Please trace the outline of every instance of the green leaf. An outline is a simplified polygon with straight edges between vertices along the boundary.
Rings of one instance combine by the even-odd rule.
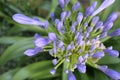
[[[41,62],[37,62],[29,65],[21,69],[14,75],[13,80],[23,80],[27,78],[30,79],[36,79],[37,80],[39,77],[39,80],[43,78],[54,77],[57,75],[52,76],[52,74],[51,76],[49,72],[52,67],[53,67],[51,63],[51,61],[43,61]]]
[[[27,39],[24,37],[16,37],[18,36],[14,37],[9,37],[11,36],[7,37],[1,37],[0,39],[0,43],[3,44],[12,44],[19,41],[23,39]]]
[[[20,69],[16,68],[18,69],[14,69],[4,73],[5,74],[0,75],[0,80],[13,80],[13,75]]]
[[[0,65],[2,65],[6,63],[8,61],[15,58],[18,58],[24,55],[23,53],[26,49],[34,47],[33,42],[33,38],[28,38],[21,40],[13,44],[12,46],[8,47],[0,57]]]
[[[107,55],[101,59],[96,63],[99,64],[115,64],[120,62],[120,58],[110,57],[112,56]]]
[[[113,46],[114,49],[120,51],[120,37],[116,37],[112,38],[108,40],[104,43],[107,47],[112,46]]]

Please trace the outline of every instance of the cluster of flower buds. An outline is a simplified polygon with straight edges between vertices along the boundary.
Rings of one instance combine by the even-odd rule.
[[[104,0],[102,4],[96,9],[97,2],[93,2],[91,6],[90,6],[86,9],[85,14],[81,12],[80,11],[80,3],[76,1],[76,3],[71,6],[71,9],[67,7],[69,6],[67,5],[71,4],[70,0],[58,0],[60,6],[63,10],[63,11],[60,16],[60,19],[55,18],[54,12],[50,14],[53,25],[56,31],[54,32],[50,32],[48,33],[48,37],[43,37],[38,34],[35,34],[35,38],[34,43],[36,47],[33,49],[29,49],[24,52],[25,55],[32,56],[38,53],[39,52],[45,51],[49,51],[49,54],[54,58],[52,61],[53,65],[55,65],[54,70],[53,68],[50,72],[51,74],[55,74],[56,70],[61,64],[65,62],[66,64],[65,69],[65,73],[68,74],[68,80],[76,80],[76,78],[74,74],[73,73],[75,69],[79,69],[77,70],[81,73],[86,73],[86,64],[87,64],[102,71],[103,72],[111,78],[116,80],[120,79],[120,73],[117,72],[111,69],[108,69],[106,65],[102,66],[96,64],[96,62],[106,55],[112,56],[113,57],[117,57],[119,56],[119,52],[116,50],[112,49],[112,46],[111,46],[107,48],[104,45],[102,40],[106,38],[110,38],[113,36],[119,36],[120,34],[120,28],[110,33],[107,32],[113,27],[113,23],[117,18],[118,16],[116,12],[114,12],[107,18],[105,22],[102,22],[99,17],[100,16],[96,16],[96,15],[109,6],[115,2],[115,0]],[[15,14],[13,17],[14,20],[19,23],[24,24],[34,25],[38,25],[46,29],[47,29],[49,25],[48,21],[43,22],[35,18],[30,18],[22,14]]]

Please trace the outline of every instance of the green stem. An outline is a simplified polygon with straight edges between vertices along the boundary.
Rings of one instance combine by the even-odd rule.
[[[65,61],[63,65],[62,78],[62,80],[67,80],[68,75],[65,73],[66,65],[67,67],[67,62]]]

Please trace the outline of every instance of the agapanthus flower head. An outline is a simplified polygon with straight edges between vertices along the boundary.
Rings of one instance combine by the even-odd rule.
[[[117,17],[116,13],[112,13],[107,19],[105,22],[103,22],[101,21],[99,16],[96,16],[96,15],[109,6],[114,3],[115,0],[104,0],[103,2],[97,10],[96,8],[97,2],[93,2],[92,5],[87,8],[85,13],[83,13],[79,11],[80,3],[78,2],[72,5],[72,9],[70,10],[66,10],[65,6],[69,5],[70,0],[58,0],[60,5],[63,10],[63,11],[60,16],[60,19],[55,19],[55,18],[52,13],[51,16],[53,23],[52,25],[55,31],[51,32],[48,32],[48,37],[43,37],[37,34],[35,34],[34,39],[35,37],[34,43],[36,47],[35,49],[29,49],[25,51],[25,54],[29,56],[31,56],[37,54],[37,52],[40,52],[46,50],[46,46],[51,48],[47,48],[47,50],[52,57],[54,57],[54,59],[52,61],[53,65],[55,65],[55,66],[50,72],[51,74],[55,74],[57,69],[61,64],[65,62],[67,66],[65,68],[65,73],[68,74],[68,80],[76,80],[75,75],[73,74],[75,69],[79,69],[77,70],[81,73],[86,73],[86,64],[88,64],[92,66],[93,67],[97,68],[102,71],[107,75],[113,79],[119,79],[119,73],[110,69],[109,69],[105,66],[99,66],[95,63],[98,61],[103,57],[106,55],[112,56],[113,57],[117,57],[119,56],[119,52],[117,50],[113,50],[112,47],[105,47],[105,46],[101,40],[107,37],[118,36],[120,35],[120,29],[118,29],[109,34],[108,35],[108,31],[112,28],[114,23],[113,23],[117,18]],[[33,19],[23,15],[18,16],[18,14],[17,14],[13,16],[13,19],[19,23],[25,24],[29,24],[42,25],[39,23],[43,23],[45,25],[44,26],[48,24],[47,20],[46,23],[38,20]],[[111,74],[116,74],[116,76],[115,77]],[[105,24],[108,23],[109,21],[109,24]]]

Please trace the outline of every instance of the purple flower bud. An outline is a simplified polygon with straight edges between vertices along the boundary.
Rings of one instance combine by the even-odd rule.
[[[40,47],[38,47],[34,48],[34,49],[36,53],[41,52],[44,50]]]
[[[55,71],[57,70],[53,69],[49,71],[51,72],[50,73],[53,75],[57,72]]]
[[[114,70],[106,68],[102,66],[100,66],[97,68],[106,74],[106,75],[115,80],[119,80],[120,78],[120,73]]]
[[[49,33],[48,36],[51,41],[56,41],[57,40],[56,35],[55,33]]]
[[[55,16],[53,12],[51,12],[50,14],[50,18],[52,19],[53,22],[55,20]]]
[[[74,11],[78,10],[80,8],[80,4],[81,3],[77,2],[73,5],[72,10]]]
[[[112,50],[114,48],[111,46],[106,49]]]
[[[120,28],[117,29],[108,35],[111,36],[120,36]]]
[[[68,5],[68,3],[71,1],[69,0],[65,0],[65,4]]]
[[[47,21],[45,21],[43,27],[43,28],[47,29],[49,25],[49,22]]]
[[[100,21],[96,23],[96,30],[97,30],[101,27],[103,26],[103,22],[101,21]]]
[[[113,57],[118,57],[119,56],[119,52],[117,50],[105,49],[104,52]]]
[[[81,64],[83,60],[82,56],[81,55],[78,59],[78,64]]]
[[[87,38],[89,37],[89,32],[85,32],[84,36]]]
[[[55,19],[55,25],[57,26],[60,21],[59,19]]]
[[[64,47],[64,44],[61,40],[58,44],[58,46],[60,49],[63,45]]]
[[[91,23],[94,25],[97,25],[95,24],[99,21],[99,17],[98,16],[93,18]]]
[[[59,4],[61,8],[64,8],[65,4],[65,1],[63,0],[58,0]]]
[[[34,36],[35,39],[42,37],[40,35],[36,33]]]
[[[89,56],[87,52],[83,57],[83,58],[85,61],[88,57]]]
[[[24,54],[28,56],[32,56],[37,54],[34,49],[29,49],[25,51]]]
[[[37,54],[37,53],[42,51],[42,48],[37,47],[34,49],[29,49],[24,52],[25,55],[29,56],[33,56]]]
[[[86,17],[91,16],[92,12],[93,14],[94,8],[91,6],[87,8],[85,13],[86,15]]]
[[[107,32],[103,32],[100,36],[100,38],[103,38],[107,36]]]
[[[93,16],[97,15],[99,13],[106,8],[115,2],[115,0],[104,0],[104,1],[97,10],[94,11],[92,15]]]
[[[91,51],[95,50],[96,48],[96,46],[95,45],[91,45],[90,50]]]
[[[104,52],[97,51],[95,54],[94,53],[92,57],[95,58],[100,58],[104,57],[105,53],[104,55]]]
[[[92,8],[93,6],[94,10],[97,5],[97,1],[96,1],[92,3]]]
[[[81,23],[81,22],[83,18],[83,14],[80,12],[79,11],[77,18],[77,22],[80,23]]]
[[[76,78],[74,74],[70,71],[69,70],[68,76],[68,80],[76,80]]]
[[[107,19],[104,24],[105,26],[111,22],[114,22],[117,18],[118,17],[118,13],[117,12],[113,12]]]
[[[54,54],[54,52],[52,48],[50,51],[49,49],[49,54],[52,55]]]
[[[82,73],[86,73],[86,65],[78,64],[77,67],[79,72]]]
[[[66,18],[68,18],[71,14],[70,10],[69,12],[68,10],[67,13]]]
[[[21,24],[34,25],[43,26],[44,28],[45,24],[45,23],[32,18],[30,18],[22,14],[15,14],[15,16],[14,14],[12,18],[14,18],[12,19]]]
[[[61,21],[64,21],[67,15],[67,11],[65,11],[61,13]]]
[[[84,24],[85,29],[87,26],[88,28],[88,23],[86,21]]]
[[[49,43],[49,40],[47,38],[43,38],[41,37],[37,39],[34,41],[34,42],[37,47],[43,47]]]
[[[87,28],[87,32],[90,33],[93,29],[94,28],[90,26]]]
[[[67,50],[70,50],[71,49],[71,45],[70,43],[67,47]]]
[[[72,22],[71,31],[74,32],[75,32],[77,24],[79,23],[75,22],[73,24]]]
[[[58,59],[53,59],[52,61],[53,65],[56,65],[58,61],[56,60]]]
[[[109,30],[113,27],[113,22],[110,23],[105,26],[104,27],[103,32],[105,32]]]
[[[60,20],[57,25],[57,30],[60,32],[62,32],[63,24],[62,20],[61,22]]]

